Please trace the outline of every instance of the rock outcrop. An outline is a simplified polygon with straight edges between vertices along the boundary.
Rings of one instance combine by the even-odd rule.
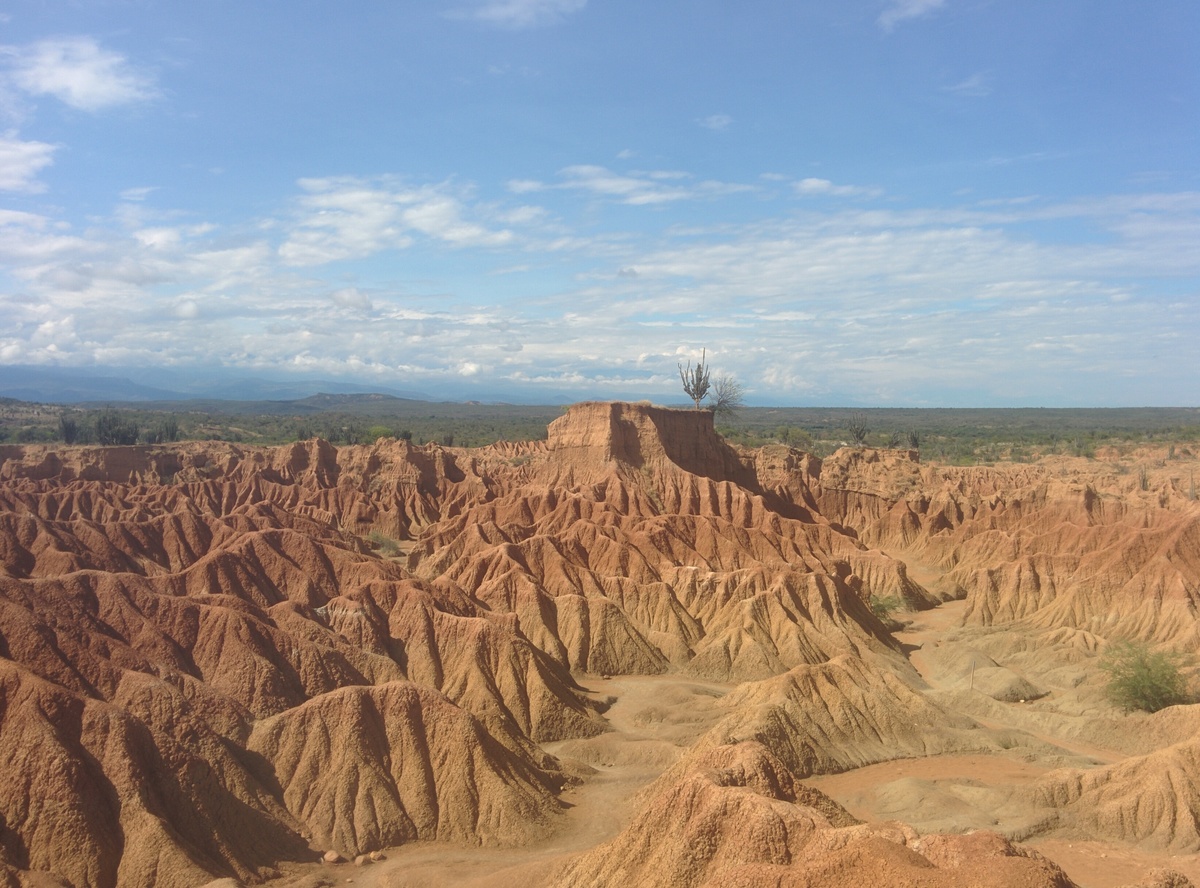
[[[936,568],[944,574],[932,591],[944,597],[968,598],[967,620],[984,625],[1021,621],[1043,628],[1075,627],[1108,639],[1137,638],[1192,650],[1200,643],[1194,614],[1200,601],[1200,509],[1172,478],[1161,482],[1157,490],[1142,491],[1134,475],[1066,459],[1039,465],[1006,465],[973,469],[919,466],[909,455],[845,449],[822,464],[818,499],[823,515],[856,529],[862,541]]]

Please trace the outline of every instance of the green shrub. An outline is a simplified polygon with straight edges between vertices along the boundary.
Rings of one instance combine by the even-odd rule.
[[[180,434],[178,420],[171,416],[144,430],[142,436],[145,443],[155,445],[178,441]]]
[[[119,412],[111,408],[100,412],[96,417],[94,427],[97,442],[104,446],[111,446],[120,445],[124,446],[135,445],[138,440],[140,429],[137,423],[133,420],[125,421]]]
[[[1191,698],[1188,680],[1182,671],[1183,656],[1175,651],[1153,650],[1144,642],[1123,641],[1110,644],[1101,657],[1100,668],[1108,674],[1107,695],[1112,702],[1127,712],[1137,709],[1149,712],[1155,712],[1166,707],[1189,702]]]
[[[368,539],[374,549],[377,549],[382,557],[389,558],[397,556],[400,552],[400,548],[398,542],[379,531],[371,531],[368,535]]]
[[[79,433],[79,424],[75,418],[64,414],[60,416],[60,430],[63,441],[69,445],[76,443]]]
[[[904,603],[898,595],[879,596],[872,594],[868,601],[868,606],[876,618],[886,625],[894,622],[894,613],[902,607]]]

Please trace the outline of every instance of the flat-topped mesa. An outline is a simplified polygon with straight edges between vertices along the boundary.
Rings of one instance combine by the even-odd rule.
[[[690,473],[746,486],[754,486],[754,473],[715,431],[713,412],[706,410],[678,409],[653,406],[647,403],[605,402],[583,402],[570,407],[566,414],[550,424],[548,430],[548,447],[551,453],[576,468],[598,468],[616,463],[636,468],[658,468],[671,464]]]

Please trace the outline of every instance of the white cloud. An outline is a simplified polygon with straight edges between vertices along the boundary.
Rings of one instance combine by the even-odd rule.
[[[133,232],[133,236],[146,247],[157,250],[177,248],[182,241],[182,233],[178,228],[164,227],[140,228]]]
[[[829,180],[821,178],[806,178],[792,184],[794,189],[799,195],[860,196],[877,196],[882,193],[879,189],[848,185],[838,185]]]
[[[145,186],[125,189],[119,193],[120,200],[134,202],[143,202],[152,193],[158,189],[153,186]]]
[[[687,188],[676,186],[664,186],[650,177],[641,177],[616,173],[597,165],[575,165],[563,169],[560,174],[565,180],[562,187],[581,190],[602,196],[614,198],[624,203],[635,205],[654,204],[686,199],[692,195]]]
[[[20,211],[0,210],[0,269],[7,264],[9,272],[23,278],[28,278],[48,268],[54,268],[58,262],[68,257],[86,256],[96,251],[96,247],[84,239],[69,234],[49,217]]]
[[[886,30],[890,31],[900,22],[908,19],[922,17],[932,13],[945,5],[946,0],[890,0],[888,7],[879,15],[878,24]]]
[[[151,76],[132,67],[123,55],[102,48],[90,37],[82,36],[41,41],[24,47],[3,46],[0,51],[9,61],[12,80],[21,89],[34,96],[52,95],[70,106],[84,111],[95,112],[116,106],[151,99],[157,94]]]
[[[752,186],[708,180],[694,182],[691,174],[674,170],[615,172],[598,165],[581,164],[564,168],[559,174],[562,181],[553,187],[559,189],[580,191],[632,206],[658,205],[687,200],[708,198],[755,190]]]
[[[556,23],[568,15],[581,11],[586,5],[587,0],[487,0],[480,5],[455,10],[450,13],[451,17],[473,20],[506,28],[521,29]]]
[[[340,307],[362,312],[370,312],[374,308],[371,299],[357,288],[351,287],[337,290],[332,295],[333,302]]]
[[[701,126],[711,130],[720,131],[727,129],[733,121],[731,116],[724,114],[715,114],[700,119],[697,121]]]
[[[432,195],[405,210],[402,215],[403,222],[412,229],[457,246],[500,246],[513,240],[512,232],[504,229],[493,231],[481,225],[464,221],[461,217],[462,208],[458,200],[442,195]]]
[[[535,180],[509,180],[507,187],[509,191],[515,194],[519,194],[532,193],[545,190],[547,186],[543,183]]]
[[[957,83],[943,88],[943,91],[964,97],[975,98],[984,97],[992,93],[991,75],[982,72],[978,72]]]
[[[53,156],[56,146],[37,141],[22,141],[11,134],[0,136],[0,190],[33,193],[44,191],[46,186],[37,179],[38,173],[53,162]]]
[[[754,186],[712,180],[692,181],[696,177],[677,169],[631,170],[627,173],[619,173],[592,163],[579,163],[559,170],[559,181],[555,184],[528,179],[513,179],[508,181],[508,190],[515,195],[549,191],[581,191],[633,206],[642,206],[713,197],[755,190]]]
[[[44,321],[35,328],[29,340],[31,345],[57,351],[62,347],[68,347],[77,341],[78,337],[75,328],[75,319],[71,314],[61,318]]]
[[[520,225],[526,225],[538,222],[546,218],[547,212],[544,207],[529,205],[523,205],[511,209],[498,212],[496,218],[507,224]]]
[[[496,247],[512,242],[514,235],[509,229],[494,229],[463,218],[466,208],[460,198],[431,186],[411,188],[385,181],[377,182],[353,178],[304,179],[299,183],[307,193],[298,200],[299,212],[286,241],[278,249],[285,264],[296,266],[313,266],[346,259],[363,257],[387,250],[406,249],[415,243],[415,235],[420,234],[454,247]]]

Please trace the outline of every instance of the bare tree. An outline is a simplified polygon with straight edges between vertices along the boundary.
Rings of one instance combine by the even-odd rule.
[[[853,442],[858,447],[864,446],[867,437],[870,431],[866,421],[866,417],[861,413],[856,412],[851,416],[847,427]]]
[[[710,387],[710,368],[705,364],[706,350],[703,350],[701,359],[693,370],[689,359],[686,370],[682,365],[678,365],[680,375],[685,393],[694,401],[697,410],[701,409],[701,403],[708,394]]]
[[[731,416],[744,406],[744,388],[740,382],[730,375],[723,374],[718,376],[713,383],[710,395],[710,405],[716,415],[723,416]]]

